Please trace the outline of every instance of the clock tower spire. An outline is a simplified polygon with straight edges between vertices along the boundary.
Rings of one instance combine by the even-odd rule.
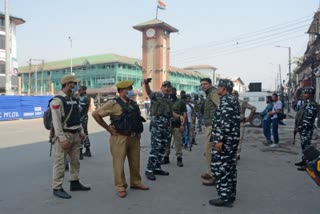
[[[142,52],[143,50],[142,59],[142,69],[143,73],[142,78],[144,79],[149,78],[153,78],[150,86],[152,90],[159,90],[163,81],[169,80],[170,60],[170,33],[177,32],[179,31],[177,29],[158,19],[154,19],[149,21],[133,26],[133,28],[142,32],[143,33],[142,46]],[[145,97],[145,90],[144,93],[144,97]]]

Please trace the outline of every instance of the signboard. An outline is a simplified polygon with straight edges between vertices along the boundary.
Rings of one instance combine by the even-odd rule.
[[[99,84],[114,84],[115,82],[114,78],[109,78],[111,79],[98,79],[97,82]]]

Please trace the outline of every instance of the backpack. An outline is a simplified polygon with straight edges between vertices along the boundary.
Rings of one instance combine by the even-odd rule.
[[[51,101],[55,98],[58,98],[62,100],[63,98],[62,96],[58,95],[52,98],[48,101],[48,107],[46,111],[44,112],[43,117],[43,122],[44,126],[47,130],[51,130],[53,128],[52,123],[52,114],[50,106]]]

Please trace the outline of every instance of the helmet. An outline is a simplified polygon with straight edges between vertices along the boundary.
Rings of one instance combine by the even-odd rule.
[[[222,86],[226,87],[226,89],[230,92],[232,92],[233,88],[234,85],[232,81],[228,79],[220,79],[218,83],[218,87],[222,87]]]
[[[315,93],[315,89],[312,87],[307,87],[303,89],[303,93],[308,94],[314,95]]]
[[[232,93],[232,94],[239,95],[239,92],[237,90],[233,90]]]

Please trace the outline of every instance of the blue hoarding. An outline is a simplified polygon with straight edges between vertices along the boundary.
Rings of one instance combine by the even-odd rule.
[[[48,102],[52,97],[53,96],[0,96],[0,121],[8,120],[25,119],[29,119],[42,117],[44,112],[47,108]]]

